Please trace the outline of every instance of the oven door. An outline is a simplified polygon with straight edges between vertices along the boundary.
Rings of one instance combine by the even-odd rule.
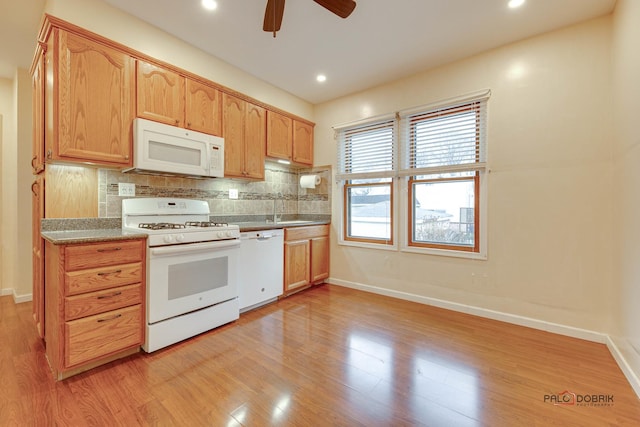
[[[199,309],[237,298],[237,274],[240,240],[225,240],[221,241],[149,248],[147,291],[147,322],[151,324]]]

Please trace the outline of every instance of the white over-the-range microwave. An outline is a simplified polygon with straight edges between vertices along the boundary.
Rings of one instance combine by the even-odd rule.
[[[122,171],[155,174],[165,174],[198,177],[224,177],[224,139],[219,137],[191,130],[139,118],[134,118],[134,148],[133,167]]]

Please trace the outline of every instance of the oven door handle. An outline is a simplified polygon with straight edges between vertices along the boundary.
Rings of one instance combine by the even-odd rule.
[[[174,245],[150,248],[150,254],[156,256],[172,255],[208,251],[212,251],[236,247],[240,246],[240,239],[234,239],[232,240],[225,240],[212,242],[208,242],[188,244]]]

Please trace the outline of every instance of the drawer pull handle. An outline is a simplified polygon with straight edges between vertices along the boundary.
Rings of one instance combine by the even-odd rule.
[[[112,293],[114,294],[106,295],[101,295],[96,298],[98,299],[103,299],[115,297],[120,295],[123,293],[120,291],[116,292]]]
[[[121,273],[123,271],[120,269],[117,270],[109,272],[102,272],[96,274],[99,276],[104,276],[108,275]]]
[[[121,314],[117,314],[109,318],[99,319],[97,321],[98,323],[107,321],[114,320],[121,317],[123,315]]]
[[[118,251],[122,249],[121,247],[115,247],[115,248],[97,249],[97,252],[105,252]]]

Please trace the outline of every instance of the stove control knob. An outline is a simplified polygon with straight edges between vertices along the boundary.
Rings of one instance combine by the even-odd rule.
[[[223,238],[225,237],[225,233],[223,231],[219,231],[217,234],[218,237]]]
[[[163,240],[164,240],[165,243],[172,243],[173,241],[173,236],[171,235],[165,235]]]
[[[184,240],[184,235],[182,234],[180,234],[175,237],[177,243],[178,242],[183,242]]]
[[[233,232],[231,231],[227,231],[226,234],[227,237],[233,237]]]

